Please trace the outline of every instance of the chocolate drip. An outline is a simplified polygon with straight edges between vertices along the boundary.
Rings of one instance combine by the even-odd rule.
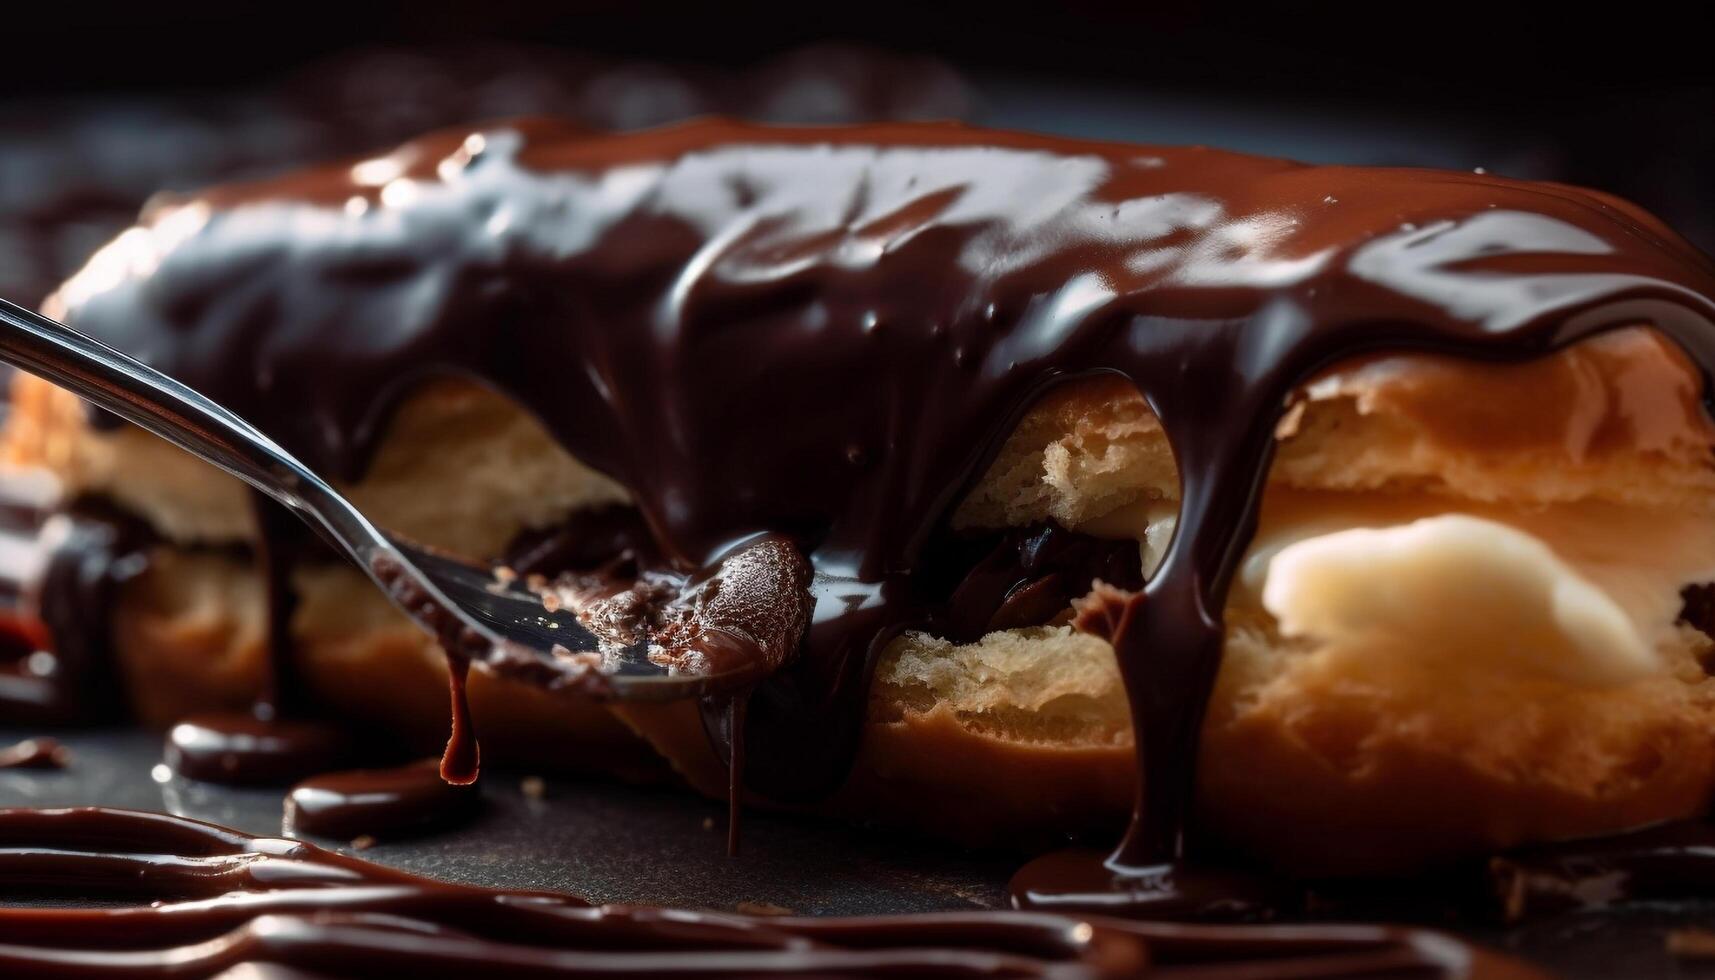
[[[83,808],[57,811],[0,810],[0,875],[9,890],[151,900],[153,904],[97,909],[0,908],[0,973],[66,977],[213,977],[244,963],[262,963],[317,975],[648,976],[980,976],[1113,978],[1191,973],[1212,979],[1288,974],[1301,977],[1388,976],[1487,980],[1541,976],[1530,967],[1429,932],[1379,927],[1309,926],[1243,930],[1006,912],[979,912],[851,919],[781,918],[587,904],[568,895],[506,892],[435,882],[293,841],[259,838],[165,814]]]
[[[440,772],[443,779],[454,785],[469,785],[477,780],[480,770],[480,750],[471,716],[467,691],[468,674],[473,655],[479,655],[485,647],[484,641],[430,596],[423,593],[412,579],[399,574],[399,569],[391,560],[382,555],[376,559],[373,572],[386,585],[395,604],[416,611],[418,621],[432,624],[447,661],[451,723],[449,738],[441,759]]]
[[[294,642],[290,627],[291,616],[296,604],[291,581],[292,572],[307,555],[314,538],[297,517],[258,491],[250,490],[251,509],[259,531],[258,553],[254,558],[262,574],[267,592],[267,668],[264,673],[264,686],[258,694],[252,709],[257,718],[266,721],[292,714],[301,714],[305,708],[297,674]]]
[[[473,786],[451,784],[442,778],[437,760],[427,760],[391,769],[342,771],[320,775],[295,785],[286,797],[283,827],[288,835],[310,834],[351,839],[361,836],[388,837],[442,827],[466,820],[476,813],[482,798]]]
[[[178,721],[167,733],[163,759],[179,775],[189,779],[235,785],[282,786],[350,763],[359,746],[339,725],[311,717],[298,681],[290,619],[296,600],[291,588],[291,572],[311,552],[313,538],[294,516],[258,492],[251,491],[252,512],[262,535],[254,560],[266,583],[267,648],[262,684],[247,714],[222,713],[198,715]]]
[[[0,600],[10,599],[14,611],[0,621],[0,717],[12,724],[65,724],[112,720],[124,714],[120,668],[112,642],[113,616],[123,585],[146,569],[147,551],[158,539],[143,521],[97,500],[79,500],[57,515],[47,510],[24,480],[10,480],[0,497],[0,534],[14,550],[0,581]],[[308,538],[295,518],[258,499],[257,519],[265,531],[265,555],[259,556],[270,583],[269,669],[254,714],[193,717],[170,731],[165,749],[166,760],[187,778],[249,785],[284,785],[338,763],[349,746],[343,734],[330,726],[300,719],[271,725],[281,705],[291,702],[296,686],[286,624],[290,613],[289,571],[292,563],[304,554]]]
[[[1106,617],[1132,707],[1140,769],[1135,820],[1110,864],[1161,880],[1181,853],[1201,714],[1221,656],[1226,587],[1252,534],[1278,416],[1292,391],[1320,368],[1366,352],[1410,349],[1505,361],[1537,357],[1607,329],[1645,322],[1677,341],[1706,372],[1715,362],[1715,266],[1646,213],[1602,194],[1473,174],[1305,166],[1211,151],[1085,143],[937,125],[781,130],[710,121],[637,134],[601,137],[536,122],[427,138],[370,167],[335,168],[159,207],[150,276],[73,286],[72,325],[152,362],[224,402],[319,467],[346,478],[360,477],[388,412],[416,381],[443,374],[474,376],[517,398],[578,458],[625,484],[652,532],[663,570],[695,577],[737,541],[769,533],[793,540],[814,567],[811,620],[803,648],[750,696],[750,787],[780,798],[811,797],[836,785],[852,753],[875,653],[898,631],[920,625],[925,546],[1031,401],[1054,384],[1116,372],[1131,381],[1158,415],[1178,464],[1183,508],[1161,568],[1140,591],[1110,594]]]
[[[480,749],[472,722],[467,689],[470,661],[468,657],[453,654],[448,656],[449,676],[449,693],[451,709],[451,727],[440,765],[440,775],[447,783],[459,786],[467,786],[475,783],[480,771]]]

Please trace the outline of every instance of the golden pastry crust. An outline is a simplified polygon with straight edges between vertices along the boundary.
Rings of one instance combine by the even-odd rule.
[[[1284,867],[1315,873],[1394,871],[1522,842],[1611,831],[1700,812],[1715,784],[1715,685],[1700,666],[1711,644],[1700,632],[1680,627],[1647,637],[1662,669],[1622,684],[1586,685],[1546,676],[1441,672],[1320,648],[1315,638],[1285,637],[1253,597],[1234,596],[1225,661],[1208,719],[1199,767],[1199,828]],[[1532,365],[1481,365],[1422,356],[1378,358],[1330,372],[1301,391],[1283,419],[1269,497],[1310,489],[1358,504],[1412,497],[1533,520],[1554,507],[1600,504],[1644,520],[1691,521],[1699,531],[1715,526],[1715,431],[1701,409],[1699,380],[1682,355],[1653,332],[1614,332]],[[826,808],[847,815],[997,843],[1120,826],[1131,805],[1131,731],[1112,651],[1104,642],[1050,626],[993,635],[965,646],[908,634],[882,655],[852,777]],[[442,386],[406,403],[384,443],[374,474],[352,490],[382,523],[424,528],[432,542],[487,558],[513,533],[623,495],[536,435],[520,443],[523,415],[488,392]],[[1139,533],[1138,507],[1177,500],[1177,476],[1164,434],[1140,397],[1121,379],[1062,386],[1034,405],[953,517],[960,527],[999,528],[1049,520],[1108,536]],[[444,676],[433,648],[348,569],[330,568],[299,576],[304,597],[294,621],[307,678],[329,703],[426,739],[444,730]],[[12,461],[51,467],[79,489],[120,495],[177,542],[245,535],[235,526],[182,532],[218,507],[185,486],[217,487],[223,476],[162,476],[150,494],[117,474],[166,471],[140,434],[91,433],[65,395],[22,379],[4,448]],[[184,562],[127,591],[120,639],[140,688],[197,674],[161,665],[166,656],[197,664],[232,656],[232,643],[256,644],[259,589],[236,567],[216,597],[191,602]],[[622,768],[639,745],[599,708],[481,680],[477,714],[491,759],[548,747],[554,760],[597,769]],[[688,704],[619,711],[695,788],[720,796],[727,780]],[[444,452],[482,460],[527,486],[445,473],[426,483],[411,460]],[[226,626],[210,626],[210,610],[226,610]],[[480,531],[445,531],[468,518]]]

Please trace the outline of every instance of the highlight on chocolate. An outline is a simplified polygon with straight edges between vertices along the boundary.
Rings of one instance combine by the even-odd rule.
[[[23,975],[214,976],[252,962],[317,976],[483,968],[497,975],[1539,976],[1535,968],[1442,933],[1376,921],[1505,923],[1627,900],[1685,898],[1714,880],[1702,816],[1715,785],[1715,433],[1708,386],[1715,355],[1715,261],[1644,209],[1600,191],[1469,171],[1313,165],[1216,149],[1078,140],[945,121],[775,126],[715,116],[620,133],[542,116],[451,126],[377,152],[157,198],[45,299],[43,311],[219,400],[327,476],[380,526],[526,586],[557,616],[680,674],[724,678],[696,696],[658,703],[596,696],[566,679],[599,667],[599,655],[565,651],[560,667],[442,647],[297,520],[233,478],[33,377],[15,376],[0,440],[0,514],[18,608],[0,663],[0,727],[48,727],[125,717],[164,733],[164,762],[179,779],[284,789],[285,833],[360,842],[480,828],[482,772],[527,770],[582,780],[645,779],[727,802],[730,861],[768,845],[741,832],[743,813],[764,810],[1019,854],[1008,910],[830,919],[667,910],[437,882],[302,842],[119,808],[0,809],[0,878],[75,902],[0,909],[0,963]],[[6,767],[77,765],[60,744],[42,738],[0,754]]]

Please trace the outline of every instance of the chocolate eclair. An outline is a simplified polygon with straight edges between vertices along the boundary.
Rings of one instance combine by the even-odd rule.
[[[655,752],[695,788],[991,842],[1130,829],[1117,859],[1135,865],[1178,858],[1188,836],[1306,874],[1397,872],[1523,843],[1602,834],[1700,812],[1715,785],[1715,701],[1707,589],[1715,580],[1715,437],[1704,390],[1715,351],[1715,265],[1649,215],[1601,193],[1477,174],[1310,166],[1220,152],[1080,142],[935,124],[793,130],[708,121],[620,136],[529,120],[432,135],[388,154],[198,195],[162,198],[53,296],[46,311],[220,400],[339,483],[379,525],[536,584],[549,614],[576,615],[620,638],[651,635],[684,671],[720,656],[754,663],[745,687],[668,705],[604,705],[527,674],[479,669],[471,688],[485,755],[632,772]],[[445,730],[440,652],[371,586],[231,479],[29,377],[14,386],[4,448],[11,464],[53,470],[71,507],[97,504],[147,528],[146,563],[99,609],[134,710],[154,723],[258,697],[271,649],[308,702],[433,743]],[[75,595],[39,589],[43,610]]]

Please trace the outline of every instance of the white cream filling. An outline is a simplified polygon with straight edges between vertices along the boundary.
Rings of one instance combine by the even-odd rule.
[[[1377,658],[1457,673],[1512,672],[1583,686],[1621,685],[1664,669],[1656,647],[1674,628],[1685,584],[1715,581],[1715,520],[1705,515],[1596,503],[1562,504],[1531,509],[1464,505],[1427,495],[1392,495],[1271,490],[1256,536],[1233,584],[1230,604],[1259,606],[1273,616],[1284,636],[1312,639],[1320,652]],[[1171,523],[1158,504],[1133,506],[1082,529],[1095,533],[1135,532],[1142,543],[1146,569],[1158,564]]]
[[[1499,522],[1452,513],[1383,529],[1357,528],[1306,538],[1281,548],[1269,562],[1260,599],[1285,636],[1314,638],[1330,649],[1354,649],[1441,666],[1477,666],[1536,674],[1574,684],[1596,686],[1622,684],[1650,674],[1659,666],[1655,654],[1625,610],[1536,537]]]

